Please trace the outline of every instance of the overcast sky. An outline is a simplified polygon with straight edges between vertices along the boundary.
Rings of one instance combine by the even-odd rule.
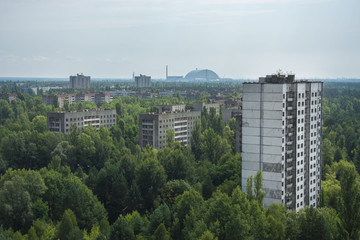
[[[165,78],[165,65],[169,65],[169,75],[183,75],[196,68],[213,70],[221,77],[244,78],[255,78],[273,73],[280,69],[286,72],[296,73],[297,77],[314,78],[360,77],[360,0],[0,0],[0,76],[29,77],[66,77],[80,72],[93,77],[130,78],[132,73],[149,75],[155,78]]]

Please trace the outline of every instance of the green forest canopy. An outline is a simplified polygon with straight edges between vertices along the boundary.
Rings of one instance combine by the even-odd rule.
[[[73,127],[69,135],[46,132],[46,112],[55,110],[54,106],[45,106],[38,95],[20,94],[17,100],[10,102],[0,98],[0,239],[359,239],[360,207],[359,171],[360,167],[360,84],[325,83],[323,104],[322,187],[320,207],[316,209],[306,207],[298,212],[286,210],[285,206],[273,204],[265,208],[262,202],[263,194],[260,188],[262,177],[260,171],[249,184],[256,186],[253,192],[249,186],[247,193],[241,191],[241,155],[235,152],[234,139],[235,124],[233,119],[225,126],[220,117],[212,112],[203,112],[201,121],[194,128],[191,147],[183,146],[175,142],[163,150],[155,150],[150,147],[141,150],[138,144],[138,114],[151,110],[157,104],[174,103],[180,100],[172,97],[147,100],[132,98],[117,98],[101,107],[117,109],[117,124],[110,129],[101,127],[98,131],[91,127],[83,130]],[[87,104],[69,105],[74,110],[90,106]]]

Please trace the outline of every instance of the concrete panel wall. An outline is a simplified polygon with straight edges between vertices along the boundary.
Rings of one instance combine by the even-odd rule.
[[[263,178],[265,182],[265,180],[274,181],[280,181],[281,183],[281,177],[282,177],[281,173],[265,172],[263,172]]]
[[[242,192],[245,192],[246,194],[246,183],[247,179],[243,178],[240,180],[242,181],[242,185],[241,188]]]
[[[259,162],[253,161],[243,161],[242,164],[242,168],[243,170],[247,170],[258,171],[259,169]]]
[[[281,192],[282,194],[281,190],[275,189],[270,189],[263,187],[263,189],[265,192],[265,196],[266,198],[275,199],[281,200]]]
[[[263,172],[272,172],[281,173],[281,163],[271,163],[263,162],[263,166],[262,168]]]
[[[263,130],[263,136],[279,137],[282,137],[282,129],[280,128],[276,129],[270,128],[266,128],[264,129]]]
[[[259,127],[255,128],[253,127],[249,127],[243,126],[242,130],[242,134],[243,138],[242,138],[243,140],[245,136],[259,136],[260,134],[260,129]]]
[[[242,123],[243,127],[260,127],[260,119],[248,119],[243,117],[242,119]]]
[[[249,178],[251,175],[254,176],[255,176],[258,170],[242,170],[242,178],[245,179]],[[246,185],[246,180],[245,183]]]
[[[269,154],[263,155],[263,160],[264,162],[275,163],[281,163],[282,159],[282,157],[281,153],[277,154]]]
[[[282,102],[264,102],[264,110],[282,110],[283,108]],[[260,108],[260,103],[259,106]]]
[[[322,84],[320,83],[311,83],[311,87],[312,91],[320,91],[318,90],[322,91]]]
[[[242,143],[245,144],[260,144],[260,137],[256,136],[247,136],[244,138],[243,139]]]
[[[247,153],[243,152],[241,155],[242,157],[242,161],[256,161],[258,162],[260,158],[259,159],[259,154],[257,153]]]
[[[260,84],[245,84],[247,83],[243,84],[243,92],[246,93],[259,93],[261,89],[260,86]]]
[[[242,108],[245,110],[260,110],[260,106],[259,102],[243,102]]]
[[[260,99],[261,94],[259,93],[250,93],[244,92],[243,97],[243,102],[260,102],[260,101],[261,97]]]
[[[264,93],[264,97],[263,95],[264,101],[269,102],[275,101],[280,102],[284,101],[283,100],[283,98],[282,93]]]
[[[275,154],[280,153],[282,152],[282,148],[277,146],[263,146],[263,154]]]
[[[282,93],[283,91],[283,84],[264,84],[264,92]]]
[[[242,115],[243,117],[251,119],[251,118],[260,119],[260,111],[258,110],[242,110]]]
[[[282,186],[281,187],[281,183],[280,181],[276,181],[264,180],[263,182],[263,186],[266,186],[266,188],[271,189],[281,190]]]
[[[282,111],[280,110],[276,110],[278,111],[264,111],[263,114],[263,118],[266,119],[272,119],[281,120],[283,116],[282,115]]]
[[[305,92],[306,86],[306,84],[304,83],[298,83],[297,86],[297,91],[301,92]]]
[[[255,153],[259,153],[259,145],[243,144],[242,151],[243,149],[243,152]]]
[[[263,137],[263,145],[272,146],[282,146],[282,138],[270,137]]]
[[[262,126],[265,128],[282,128],[282,121],[280,120],[262,120],[263,122]]]

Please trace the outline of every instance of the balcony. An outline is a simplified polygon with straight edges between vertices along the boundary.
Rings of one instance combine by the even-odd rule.
[[[287,100],[288,102],[292,102],[294,99],[291,97],[290,96]]]
[[[292,171],[293,167],[289,167],[285,170],[289,171]]]
[[[288,115],[287,118],[289,120],[293,119],[293,115]]]
[[[293,177],[294,176],[290,175],[286,177],[286,181],[287,179],[288,181],[292,179]]]
[[[293,124],[289,124],[288,123],[287,128],[292,128],[293,126]]]
[[[288,163],[292,163],[293,159],[291,158],[289,158],[285,161]]]
[[[293,109],[293,107],[289,106],[287,108],[288,111],[292,111]]]
[[[293,150],[287,150],[287,154],[292,154]]]
[[[287,187],[288,189],[293,187],[293,183],[290,183],[286,185],[286,189]],[[290,197],[292,193],[288,193],[289,195]]]
[[[288,141],[287,144],[288,145],[292,145],[294,143],[292,141]]]

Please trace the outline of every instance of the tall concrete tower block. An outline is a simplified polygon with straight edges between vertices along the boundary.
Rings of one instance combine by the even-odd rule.
[[[322,100],[323,82],[295,81],[295,75],[269,75],[264,78],[260,78],[259,82],[249,83],[244,83],[243,88],[242,135],[242,188],[245,192],[248,177],[255,174],[260,169],[263,173],[263,189],[266,193],[264,201],[265,206],[275,203],[286,205],[288,209],[296,209],[297,211],[307,205],[317,207],[320,198],[321,176],[321,140]]]
[[[70,83],[70,88],[77,89],[86,89],[90,88],[90,76],[85,76],[82,74],[78,74],[75,76],[71,76],[69,77]]]

